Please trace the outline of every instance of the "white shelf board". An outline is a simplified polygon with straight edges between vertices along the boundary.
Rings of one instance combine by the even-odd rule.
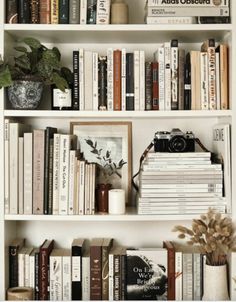
[[[184,42],[188,43],[193,42],[201,42],[210,37],[218,40],[227,34],[232,32],[233,27],[232,24],[175,24],[153,25],[142,24],[108,25],[90,25],[52,24],[4,24],[4,31],[8,33],[18,40],[28,36],[34,36],[44,42],[57,43],[95,43],[93,42],[102,43],[106,42],[110,43],[114,42],[139,43],[158,43],[172,39],[179,39],[179,42]]]
[[[228,117],[232,116],[232,110],[220,110],[210,111],[200,110],[196,111],[192,110],[176,111],[67,111],[45,110],[4,110],[4,117],[24,117],[47,118],[118,118],[116,119],[123,118],[177,118],[207,118]]]

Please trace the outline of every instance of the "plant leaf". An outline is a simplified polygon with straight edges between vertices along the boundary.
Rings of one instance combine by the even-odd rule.
[[[58,48],[57,47],[53,47],[52,50],[56,56],[59,62],[61,59],[61,54]]]
[[[42,56],[42,60],[43,60],[45,65],[49,65],[53,67],[53,69],[60,70],[61,68],[60,62],[58,60],[57,56],[54,52],[53,50],[48,49],[44,51]]]
[[[91,147],[93,147],[93,143],[92,140],[88,139],[85,139],[86,143]]]
[[[106,158],[109,158],[110,156],[110,152],[108,151],[106,151]]]
[[[12,80],[10,71],[7,65],[4,70],[0,71],[0,88],[4,87],[8,87],[8,86],[12,85]]]
[[[15,50],[19,52],[27,53],[27,48],[26,48],[22,46],[18,46],[14,47]]]
[[[27,37],[23,39],[23,42],[27,45],[32,49],[37,49],[41,47],[41,43],[36,39],[31,37]]]
[[[61,77],[58,73],[54,72],[53,72],[52,76],[52,80],[54,84],[55,84],[57,88],[64,92],[67,87],[68,89],[68,85],[65,79]]]

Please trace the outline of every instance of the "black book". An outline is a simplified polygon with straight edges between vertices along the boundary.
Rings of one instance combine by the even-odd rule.
[[[99,109],[102,110],[106,110],[107,108],[107,57],[103,56],[105,57],[99,57],[98,64],[98,95]]]
[[[44,214],[49,214],[49,167],[50,149],[50,139],[53,138],[54,133],[58,132],[56,128],[48,127],[46,128],[45,141],[45,154],[44,173]]]
[[[14,239],[9,246],[9,287],[18,287],[18,255],[19,251],[24,245],[25,240],[23,239]]]
[[[87,0],[87,24],[96,24],[96,20],[97,6],[97,0]]]
[[[39,253],[40,255],[39,248],[35,254],[35,300],[38,301],[39,299]]]
[[[145,110],[152,110],[152,81],[153,83],[152,74],[152,63],[150,62],[146,62],[145,65]]]
[[[126,56],[126,110],[134,110],[134,54],[132,53],[127,53]]]
[[[62,24],[69,24],[69,0],[59,0],[59,23]]]
[[[85,239],[74,239],[72,243],[72,249],[71,253],[72,257],[72,300],[81,300],[82,298],[82,257],[84,250]]]
[[[53,214],[53,153],[54,147],[53,149],[54,143],[54,138],[50,138],[49,145],[49,172],[48,189],[48,214],[51,215]]]
[[[120,279],[121,287],[121,300],[123,301],[127,300],[127,292],[126,287],[127,279],[126,281],[127,262],[126,248],[122,248],[121,252],[120,267],[121,281]]]
[[[18,0],[7,0],[6,3],[6,23],[18,23]]]
[[[19,0],[19,9],[18,13],[19,23],[24,23],[29,24],[30,22],[30,1],[28,0]]]
[[[189,52],[186,56],[185,68],[184,75],[184,110],[191,110],[191,67],[190,54]]]
[[[79,51],[73,51],[73,95],[72,108],[73,110],[77,110],[81,109],[79,107]]]

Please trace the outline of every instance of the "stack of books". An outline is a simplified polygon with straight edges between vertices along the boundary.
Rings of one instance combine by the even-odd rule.
[[[222,213],[226,212],[226,202],[223,197],[223,173],[221,164],[213,164],[211,161],[211,152],[168,153],[149,152],[142,166],[142,170],[140,174],[140,185],[138,209],[138,214],[196,214],[205,213],[209,207],[213,207]]]
[[[212,0],[206,1],[185,1],[187,0],[182,1],[174,0],[175,1],[155,0],[147,0],[146,5],[146,11],[145,22],[148,24],[191,24],[199,22],[203,23],[207,23],[209,17],[212,23],[224,23],[219,20],[221,18],[226,22],[229,18],[229,0],[225,0],[220,2]]]

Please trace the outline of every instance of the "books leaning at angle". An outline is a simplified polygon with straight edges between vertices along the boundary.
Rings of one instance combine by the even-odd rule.
[[[205,213],[212,206],[224,214],[226,210],[226,200],[223,196],[223,173],[221,164],[215,164],[211,162],[211,152],[179,153],[160,153],[149,152],[143,163],[139,181],[140,184],[139,189],[138,214],[196,214]]]

